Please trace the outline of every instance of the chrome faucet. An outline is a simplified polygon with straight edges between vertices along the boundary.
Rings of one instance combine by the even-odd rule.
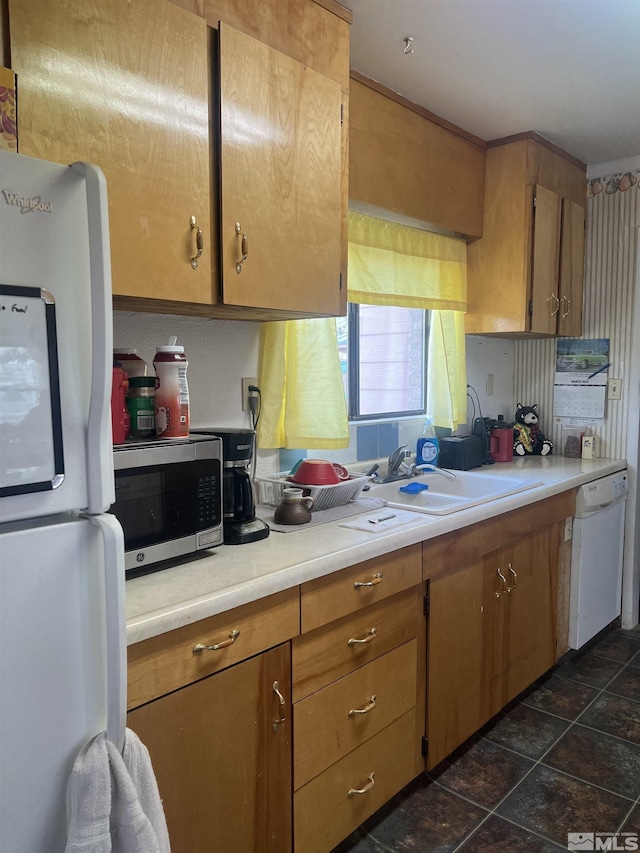
[[[404,476],[407,474],[409,466],[407,466],[405,461],[407,457],[411,456],[411,452],[408,448],[407,444],[403,444],[392,452],[388,459],[388,476]]]

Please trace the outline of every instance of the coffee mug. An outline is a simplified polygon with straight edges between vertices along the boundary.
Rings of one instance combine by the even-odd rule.
[[[292,488],[284,488],[283,491],[282,501],[276,509],[274,515],[274,522],[286,525],[294,525],[307,523],[312,519],[311,508],[314,502],[313,498],[304,496],[302,489]]]

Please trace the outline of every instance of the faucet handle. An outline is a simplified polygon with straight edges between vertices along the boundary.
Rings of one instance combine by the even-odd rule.
[[[388,462],[388,473],[393,474],[397,473],[404,460],[411,455],[411,451],[407,449],[407,444],[404,444],[395,449],[389,457]]]

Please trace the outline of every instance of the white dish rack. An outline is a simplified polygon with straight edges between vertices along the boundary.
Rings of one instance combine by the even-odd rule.
[[[319,511],[346,504],[358,498],[368,479],[365,474],[351,474],[349,479],[336,484],[320,486],[314,485],[303,485],[288,480],[289,472],[281,472],[273,478],[256,478],[255,482],[258,490],[258,497],[259,503],[277,507],[282,500],[284,487],[302,488],[305,494],[314,499],[313,511]]]

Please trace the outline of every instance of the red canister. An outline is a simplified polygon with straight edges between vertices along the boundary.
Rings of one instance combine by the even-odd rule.
[[[513,459],[513,446],[514,442],[513,429],[512,425],[504,422],[500,418],[495,426],[491,427],[489,440],[490,444],[490,452],[494,462],[511,462]]]
[[[111,413],[113,444],[123,444],[129,434],[130,428],[130,420],[125,401],[128,382],[126,374],[120,364],[113,364],[112,374]]]

